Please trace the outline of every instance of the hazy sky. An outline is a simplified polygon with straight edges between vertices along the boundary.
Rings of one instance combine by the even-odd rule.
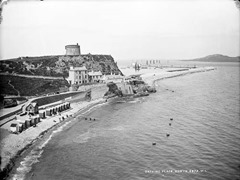
[[[89,53],[96,54],[111,54],[116,60],[153,58],[164,59],[187,59],[206,56],[212,54],[222,54],[230,56],[240,56],[240,23],[239,10],[236,6],[233,0],[116,0],[112,1],[108,0],[64,0],[60,1],[54,0],[36,1],[38,0],[19,1],[13,0],[3,7],[3,20],[0,26],[0,59],[12,58],[22,56],[58,55],[65,54],[65,45],[79,43],[83,54]]]

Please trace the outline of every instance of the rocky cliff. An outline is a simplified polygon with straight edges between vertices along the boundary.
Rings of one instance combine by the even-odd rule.
[[[103,95],[106,97],[112,97],[117,96],[122,97],[123,95],[121,90],[119,90],[119,89],[115,83],[111,82],[107,83],[107,85],[108,89],[109,87],[108,91]]]
[[[122,74],[112,56],[110,55],[99,55],[85,54],[87,55],[75,56],[52,56],[30,57],[22,57],[13,59],[3,60],[0,61],[0,73],[11,74],[18,74],[25,75],[40,76],[65,77],[68,77],[68,71],[70,68],[70,66],[85,66],[89,71],[93,70],[96,71],[100,71],[104,74],[111,74],[111,72],[117,74]]]
[[[4,60],[0,61],[0,94],[7,95],[12,95],[31,96],[55,93],[61,91],[61,89],[69,87],[69,85],[65,78],[68,77],[68,72],[71,66],[85,66],[90,71],[100,71],[104,74],[109,74],[113,73],[118,74],[122,74],[112,56],[110,55],[96,55],[86,54],[88,55],[74,56],[52,56],[30,57],[24,57],[12,59]],[[48,76],[48,79],[43,77]]]

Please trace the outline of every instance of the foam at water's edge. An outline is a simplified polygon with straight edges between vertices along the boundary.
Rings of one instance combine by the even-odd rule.
[[[98,107],[105,105],[107,103],[103,102],[105,103],[98,104],[94,106],[93,106],[81,114],[85,114]]]
[[[42,156],[40,155],[44,152],[44,148],[49,142],[56,133],[63,131],[64,127],[65,127],[72,121],[68,121],[56,129],[57,130],[52,131],[51,135],[40,145],[35,148],[31,151],[29,155],[24,158],[23,161],[20,162],[20,166],[16,169],[16,172],[13,177],[12,180],[24,180],[26,174],[30,172],[32,168],[32,165],[40,161],[37,160]],[[98,107],[102,106],[107,103],[103,103],[95,105],[84,112],[80,114],[85,114]]]
[[[57,129],[52,132],[51,134],[43,143],[32,150],[31,150],[30,154],[23,159],[24,160],[20,162],[20,166],[18,167],[16,171],[18,171],[14,175],[12,179],[15,180],[22,180],[24,179],[26,174],[31,171],[32,167],[32,165],[40,161],[38,160],[41,156],[44,150],[44,148],[52,138],[54,135],[55,134],[62,131],[64,127],[65,127],[72,121],[69,121],[65,123]]]

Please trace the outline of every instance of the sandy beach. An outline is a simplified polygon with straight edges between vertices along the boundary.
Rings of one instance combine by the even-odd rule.
[[[95,105],[99,103],[102,103],[106,101],[105,99],[101,98],[98,99],[96,99],[89,102],[84,101],[71,103],[71,108],[68,110],[61,113],[61,115],[57,115],[48,117],[45,119],[41,119],[41,120],[40,124],[39,122],[36,127],[31,127],[19,134],[12,134],[12,133],[6,136],[5,138],[1,139],[0,147],[1,149],[1,170],[3,174],[7,173],[11,169],[14,164],[14,160],[17,156],[21,154],[21,152],[31,145],[46,132],[53,128],[55,126],[65,121],[71,120],[75,115],[77,113],[80,111]],[[3,129],[9,130],[10,124],[13,122],[11,122],[4,124],[1,128],[1,129],[5,130]]]

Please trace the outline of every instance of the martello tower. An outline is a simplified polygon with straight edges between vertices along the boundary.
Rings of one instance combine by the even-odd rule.
[[[73,56],[77,56],[81,55],[80,49],[80,45],[79,47],[78,43],[75,45],[66,45],[65,47],[66,51],[66,55]]]

